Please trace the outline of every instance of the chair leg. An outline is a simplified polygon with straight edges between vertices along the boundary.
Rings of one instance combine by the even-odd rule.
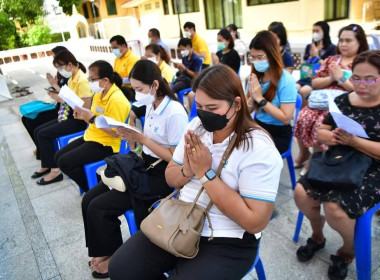
[[[303,218],[304,215],[303,214],[300,210],[298,216],[297,220],[296,227],[294,234],[293,239],[294,242],[298,242],[300,231],[302,226]]]
[[[294,191],[296,184],[296,179],[294,165],[293,159],[291,153],[290,154],[286,159],[287,159],[288,168],[290,177],[291,178],[292,188]]]
[[[367,215],[367,213],[361,217],[357,219],[355,229],[355,251],[356,257],[357,279],[360,280],[371,280],[371,223],[372,215]]]
[[[261,259],[259,258],[257,262],[255,267],[258,278],[258,280],[266,280],[265,272],[264,269]]]

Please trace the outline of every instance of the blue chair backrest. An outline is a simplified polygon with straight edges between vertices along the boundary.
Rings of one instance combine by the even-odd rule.
[[[189,122],[195,117],[197,116],[197,112],[195,98],[195,94],[194,96],[191,109],[189,116]]]
[[[130,148],[126,140],[121,140],[120,149],[119,154],[125,154],[129,152],[130,150]],[[127,125],[129,122],[130,113],[129,113],[125,122]]]

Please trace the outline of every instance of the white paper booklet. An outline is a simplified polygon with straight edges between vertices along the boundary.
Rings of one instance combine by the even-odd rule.
[[[84,102],[81,98],[77,96],[75,92],[70,89],[67,85],[64,85],[61,89],[58,95],[61,98],[73,109],[76,107],[82,109]]]
[[[332,97],[329,96],[329,111],[335,122],[338,128],[340,128],[353,135],[355,135],[364,138],[369,138],[369,137],[362,126],[357,122],[350,118],[342,114],[341,112],[334,101]]]
[[[97,128],[115,128],[122,127],[135,131],[139,133],[143,133],[141,131],[134,127],[128,124],[117,121],[109,117],[105,116],[101,115],[103,116],[96,117],[95,120],[95,124]]]

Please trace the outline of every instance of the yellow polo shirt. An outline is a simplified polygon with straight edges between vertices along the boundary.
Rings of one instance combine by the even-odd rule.
[[[71,77],[68,81],[68,87],[74,91],[80,98],[86,98],[91,97],[93,93],[92,92],[89,86],[89,82],[87,78],[87,76],[80,68],[75,75]]]
[[[174,70],[164,61],[162,61],[161,65],[159,66],[160,72],[161,70],[162,75],[166,80],[169,84],[172,83],[174,76]]]
[[[128,78],[130,73],[130,72],[135,64],[139,59],[139,57],[130,50],[128,50],[128,52],[123,56],[119,58],[116,58],[114,62],[114,71],[118,73],[122,78]]]
[[[91,111],[97,116],[103,115],[124,123],[128,117],[131,107],[131,105],[120,89],[114,84],[113,84],[105,96],[101,99],[102,93],[95,93],[93,98],[91,107]],[[104,146],[111,146],[114,153],[118,153],[120,149],[121,137],[114,137],[101,129],[97,128],[94,123],[89,125],[85,132],[84,137],[84,141],[93,141],[101,144]]]
[[[193,47],[195,51],[199,54],[200,53],[206,53],[206,57],[204,59],[203,64],[210,65],[211,63],[211,54],[210,54],[208,46],[205,40],[202,38],[196,33],[193,39],[192,40]]]

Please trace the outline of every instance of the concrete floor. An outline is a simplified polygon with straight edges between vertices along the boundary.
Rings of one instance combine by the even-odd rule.
[[[34,94],[0,103],[0,179],[0,269],[0,279],[14,280],[55,279],[75,280],[92,279],[91,270],[87,264],[89,260],[85,246],[80,204],[82,199],[79,195],[77,186],[67,178],[63,181],[53,185],[39,186],[29,176],[40,167],[32,153],[34,146],[20,120],[19,105],[36,99],[41,99],[44,95],[43,87],[48,83],[42,78],[47,71],[53,72],[50,60],[46,60],[38,63],[3,69],[21,85],[29,85]],[[294,203],[286,164],[285,162],[276,203],[275,216],[264,232],[262,240],[260,253],[268,279],[300,279],[311,280],[327,279],[327,270],[330,256],[341,246],[341,238],[326,225],[326,248],[322,250],[308,263],[299,263],[296,258],[296,250],[311,234],[310,226],[304,221],[298,245],[292,241],[298,211]],[[375,217],[373,223],[372,263],[373,279],[380,279],[380,228],[379,223]],[[356,279],[355,262],[350,266],[348,280]],[[124,236],[125,239],[129,237],[128,229],[123,217],[121,217]],[[254,271],[243,279],[257,279]],[[93,59],[83,60],[90,63]]]

